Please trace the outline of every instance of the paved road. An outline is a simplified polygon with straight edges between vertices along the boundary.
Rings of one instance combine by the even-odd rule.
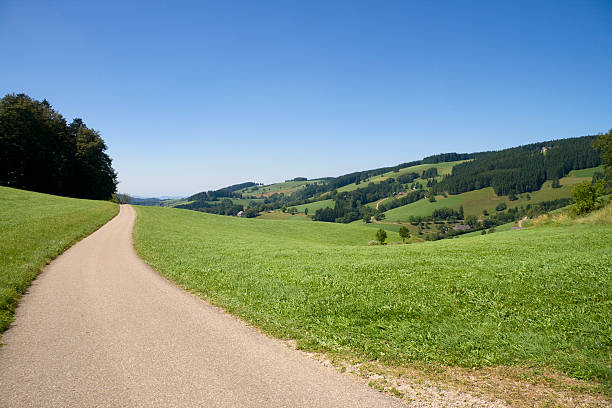
[[[133,207],[123,205],[118,216],[51,263],[33,284],[18,308],[14,325],[3,335],[4,346],[0,348],[0,407],[86,407],[93,406],[126,407],[196,406],[211,407],[398,407],[400,402],[383,395],[348,376],[340,374],[264,335],[169,283],[145,265],[133,251],[131,233],[136,216]]]

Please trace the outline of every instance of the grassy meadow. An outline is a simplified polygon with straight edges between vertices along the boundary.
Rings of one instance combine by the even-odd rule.
[[[269,196],[275,193],[279,193],[290,194],[295,191],[309,184],[315,183],[318,181],[315,180],[311,181],[291,181],[281,182],[263,186],[249,187],[236,191],[244,196],[242,197],[249,197],[253,195],[258,196]]]
[[[405,366],[414,363],[469,367],[495,366],[550,367],[573,377],[600,381],[609,392],[612,381],[611,355],[612,345],[612,225],[573,224],[560,227],[555,225],[411,245],[366,246],[374,234],[374,229],[356,225],[233,218],[172,209],[136,207],[138,215],[134,233],[136,250],[148,263],[163,275],[277,337],[296,340],[300,348],[363,361],[376,361],[389,365]]]
[[[110,202],[67,198],[3,187],[0,187],[0,333],[6,329],[13,320],[13,314],[19,298],[47,262],[56,257],[77,241],[93,232],[117,214],[120,206]]]
[[[296,206],[295,207],[299,212],[303,213],[305,208],[308,208],[309,214],[312,215],[319,209],[326,208],[328,207],[333,208],[335,204],[334,200],[332,199],[325,199],[327,200],[323,200]]]

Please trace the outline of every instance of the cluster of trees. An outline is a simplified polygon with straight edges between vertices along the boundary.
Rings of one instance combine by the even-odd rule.
[[[572,209],[572,213],[576,215],[583,215],[602,207],[606,201],[603,196],[612,191],[612,129],[605,134],[601,134],[593,142],[593,147],[601,153],[601,158],[604,169],[604,173],[596,172],[593,176],[591,182],[587,182],[576,185],[572,188],[572,194],[575,204]]]
[[[432,186],[436,193],[446,192],[450,194],[457,194],[492,186],[497,195],[508,195],[539,190],[546,179],[558,179],[566,175],[572,170],[598,166],[601,162],[600,156],[592,146],[595,136],[585,136],[583,137],[566,139],[533,144],[492,152],[481,153],[474,160],[462,163],[453,167],[452,174]]]
[[[470,229],[454,229],[452,224],[460,219],[455,220],[451,217],[444,223],[439,215],[435,219],[433,215],[428,217],[411,217],[410,221],[414,225],[420,225],[419,234],[423,236],[426,240],[437,240],[452,237],[466,233],[480,230],[493,232],[495,227],[504,224],[516,221],[524,217],[534,217],[568,205],[574,201],[570,198],[564,198],[510,208],[506,211],[498,212],[492,215],[488,216],[477,217],[473,215],[465,217],[462,225],[468,225]],[[434,224],[434,230],[432,230],[428,223]],[[447,210],[443,212],[446,214]]]
[[[593,146],[600,152],[603,166],[604,168],[604,173],[597,179],[603,179],[606,191],[609,192],[612,188],[612,128],[605,134],[599,135],[599,137],[593,142]]]
[[[378,210],[379,212],[383,213],[391,209],[406,205],[417,201],[425,197],[425,192],[420,184],[418,184],[419,189],[411,191],[401,197],[397,198],[396,197],[386,200],[378,205]]]
[[[421,178],[425,179],[434,178],[438,176],[438,171],[436,167],[432,167],[423,171],[421,175]]]
[[[335,202],[334,208],[323,208],[316,211],[313,217],[315,221],[337,222],[348,223],[362,218],[366,223],[372,217],[396,206],[404,205],[418,200],[424,196],[424,192],[421,190],[411,191],[401,198],[395,198],[386,201],[380,204],[377,211],[364,205],[405,191],[410,188],[407,183],[412,182],[417,177],[416,173],[411,173],[397,178],[390,178],[379,183],[374,183],[370,182],[367,186],[350,191],[332,194],[331,196]],[[406,181],[403,183],[397,180]]]
[[[431,217],[435,220],[451,220],[464,219],[464,210],[462,204],[458,210],[453,210],[452,208],[444,207],[439,209],[435,209]]]
[[[178,208],[189,209],[204,212],[215,214],[232,216],[236,216],[240,211],[243,211],[243,205],[239,204],[235,204],[231,199],[227,198],[223,198],[217,202],[197,201],[186,204],[182,204],[175,207]]]
[[[70,197],[95,199],[110,199],[116,191],[117,176],[112,166],[112,161],[106,153],[107,146],[98,132],[87,127],[82,119],[75,119],[69,124],[46,100],[38,101],[24,94],[9,94],[0,99],[0,185],[22,189]]]

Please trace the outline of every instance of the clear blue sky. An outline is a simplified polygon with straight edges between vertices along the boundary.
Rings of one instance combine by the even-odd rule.
[[[274,182],[298,176],[321,177],[395,164],[442,152],[467,152],[495,149],[538,141],[605,132],[612,126],[612,1],[345,1],[277,1],[158,2],[0,1],[0,92],[26,93],[37,99],[45,98],[68,119],[81,116],[89,126],[101,132],[120,178],[119,191],[142,195],[182,195],[245,181]]]

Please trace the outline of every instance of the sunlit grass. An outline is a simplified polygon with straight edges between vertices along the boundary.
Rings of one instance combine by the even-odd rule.
[[[13,319],[13,312],[19,298],[46,263],[60,254],[78,240],[94,231],[118,213],[119,206],[105,201],[82,200],[49,195],[8,188],[0,186],[0,333],[7,328]]]
[[[421,244],[367,247],[375,230],[358,226],[326,223],[247,220],[177,210],[139,207],[134,241],[139,254],[157,270],[179,284],[196,292],[276,337],[296,339],[300,347],[349,357],[398,365],[420,362],[462,366],[531,365],[552,367],[574,377],[599,380],[608,385],[611,379],[610,356],[612,349],[612,229],[610,225],[572,225],[503,232],[458,240],[446,240]]]

